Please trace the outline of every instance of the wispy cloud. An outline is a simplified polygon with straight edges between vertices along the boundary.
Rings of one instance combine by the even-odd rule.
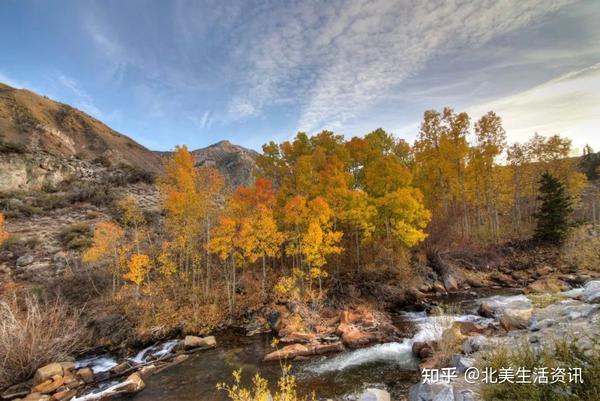
[[[589,144],[600,150],[600,135],[589,135],[600,130],[600,62],[586,68],[570,72],[526,91],[471,108],[468,112],[478,116],[490,110],[494,110],[502,117],[509,141],[525,141],[535,132],[544,135],[560,134],[574,139],[574,144],[579,147]]]
[[[418,71],[435,56],[459,48],[480,46],[498,36],[521,28],[545,15],[569,4],[569,0],[549,2],[542,0],[494,1],[459,3],[443,1],[418,2],[379,0],[368,2],[353,0],[330,2],[304,2],[295,6],[273,6],[270,11],[247,23],[237,51],[245,71],[243,85],[232,101],[230,110],[242,116],[255,115],[267,105],[271,105],[283,97],[296,96],[301,104],[301,113],[298,124],[300,129],[311,131],[336,123],[341,124],[362,113],[410,76]]]
[[[96,107],[92,98],[86,91],[81,88],[77,82],[73,79],[68,77],[61,73],[59,73],[57,77],[58,82],[64,87],[70,91],[73,96],[74,94],[75,100],[74,105],[79,108],[96,117],[100,119],[107,118],[98,107]]]

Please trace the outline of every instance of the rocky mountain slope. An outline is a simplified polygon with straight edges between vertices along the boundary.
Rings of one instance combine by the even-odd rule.
[[[70,106],[52,100],[27,90],[17,89],[0,83],[0,190],[37,189],[46,184],[54,184],[75,175],[76,179],[81,172],[89,170],[90,166],[119,167],[126,166],[147,173],[153,174],[158,172],[161,166],[160,159],[156,154],[129,138],[115,131],[96,119]]]
[[[256,162],[257,152],[232,143],[226,140],[224,140],[207,147],[190,151],[196,159],[196,166],[215,166],[227,180],[234,186],[251,184],[253,176],[257,168]],[[167,157],[172,152],[156,152],[162,157]]]

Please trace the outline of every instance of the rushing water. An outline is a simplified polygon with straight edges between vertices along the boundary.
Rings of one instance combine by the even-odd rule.
[[[408,387],[417,381],[416,369],[418,362],[411,354],[412,342],[439,338],[443,330],[457,320],[485,323],[490,321],[475,315],[481,296],[497,295],[487,299],[500,304],[521,301],[519,297],[509,296],[504,290],[501,296],[489,292],[478,296],[463,294],[440,300],[442,304],[449,305],[454,314],[439,316],[428,316],[423,312],[411,312],[399,311],[393,315],[395,323],[405,335],[403,341],[376,345],[357,350],[311,358],[303,361],[294,361],[292,372],[297,378],[299,391],[305,395],[314,392],[321,399],[353,399],[366,387],[378,387],[387,389],[396,397],[407,393]],[[171,367],[148,379],[146,389],[131,398],[135,401],[219,401],[227,399],[225,392],[216,390],[217,382],[231,382],[233,370],[243,369],[243,383],[248,385],[252,377],[258,372],[274,385],[282,372],[279,363],[262,363],[263,356],[272,350],[270,335],[264,334],[247,337],[242,331],[228,330],[217,334],[218,347],[193,354],[184,363]],[[176,342],[172,341],[143,350],[128,360],[138,363],[170,353]],[[108,370],[118,362],[109,356],[101,356],[96,358],[78,361],[78,366],[92,366],[95,372]]]

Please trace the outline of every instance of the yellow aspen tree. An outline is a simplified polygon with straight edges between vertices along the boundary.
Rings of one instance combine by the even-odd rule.
[[[142,230],[145,220],[135,197],[129,195],[117,201],[117,205],[122,215],[122,220],[124,225],[131,228],[133,232],[133,242],[137,252],[139,254],[143,235]]]
[[[163,174],[159,178],[157,185],[163,201],[163,206],[166,212],[165,224],[170,240],[169,252],[163,252],[160,259],[163,266],[170,267],[163,271],[173,272],[173,267],[181,266],[184,274],[189,277],[194,288],[202,276],[200,272],[202,253],[201,241],[204,236],[204,223],[206,218],[207,202],[208,193],[201,191],[201,179],[195,167],[194,158],[185,146],[177,146],[171,158],[166,161]],[[168,256],[176,257],[177,262],[167,261]]]
[[[93,242],[92,246],[86,250],[82,257],[83,262],[89,263],[92,262],[98,262],[104,260],[109,260],[111,265],[111,270],[113,274],[113,280],[112,289],[113,293],[116,291],[117,279],[121,273],[122,267],[120,266],[119,249],[122,243],[124,236],[124,232],[122,228],[115,224],[109,221],[102,221],[97,224],[94,231]]]
[[[355,190],[346,192],[343,197],[343,210],[340,217],[341,221],[347,225],[350,236],[354,239],[354,244],[357,268],[360,272],[361,266],[360,244],[371,238],[376,228],[377,208],[372,203],[372,201],[366,193],[362,191]]]
[[[312,288],[312,281],[317,278],[319,282],[319,295],[321,295],[322,283],[322,278],[327,277],[327,273],[323,268],[327,261],[326,256],[341,253],[343,249],[339,244],[343,234],[341,231],[333,231],[331,222],[333,214],[331,209],[324,198],[318,197],[306,203],[308,212],[305,216],[306,222],[299,246],[307,269],[305,273],[309,283],[309,292]]]
[[[123,277],[137,286],[137,290],[139,295],[139,290],[151,268],[151,261],[148,255],[136,253],[131,256],[127,263],[127,267],[128,271]]]
[[[6,241],[9,237],[10,236],[8,232],[4,229],[5,222],[5,218],[3,213],[0,213],[0,245]]]
[[[285,235],[278,229],[276,220],[273,215],[273,210],[261,205],[256,211],[254,216],[251,221],[251,226],[252,234],[255,238],[255,243],[256,251],[259,253],[262,260],[262,289],[264,294],[266,291],[265,285],[266,277],[266,259],[275,257],[279,255],[281,245],[285,239]]]
[[[228,290],[228,301],[230,314],[233,314],[235,306],[236,280],[236,270],[244,266],[245,262],[245,252],[248,245],[247,228],[241,223],[233,218],[228,217],[226,212],[225,216],[221,217],[217,225],[213,228],[210,241],[207,245],[209,252],[216,254],[225,266],[225,277]]]

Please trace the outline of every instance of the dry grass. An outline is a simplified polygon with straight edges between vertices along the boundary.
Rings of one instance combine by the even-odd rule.
[[[534,349],[531,344],[525,341],[515,348],[514,346],[497,348],[483,355],[480,364],[480,368],[492,368],[498,372],[501,368],[513,368],[515,373],[519,367],[533,370],[540,367],[547,367],[549,373],[555,368],[565,368],[567,373],[569,368],[582,368],[582,383],[570,382],[567,375],[566,383],[544,384],[517,384],[508,382],[482,385],[480,392],[483,401],[512,401],[517,400],[540,401],[600,401],[600,352],[596,349],[590,353],[585,353],[577,345],[573,338],[562,338],[556,340],[553,345],[548,345],[541,349]]]
[[[16,299],[0,302],[0,388],[26,380],[35,373],[36,369],[48,363],[64,360],[82,347],[84,339],[84,331],[80,324],[78,312],[74,311],[59,299],[49,304],[43,304],[31,296],[27,296],[20,304]]]
[[[572,230],[563,245],[561,251],[561,256],[563,260],[572,266],[580,270],[591,270],[596,271],[600,270],[600,236],[598,233],[598,229],[590,225],[584,225]]]

